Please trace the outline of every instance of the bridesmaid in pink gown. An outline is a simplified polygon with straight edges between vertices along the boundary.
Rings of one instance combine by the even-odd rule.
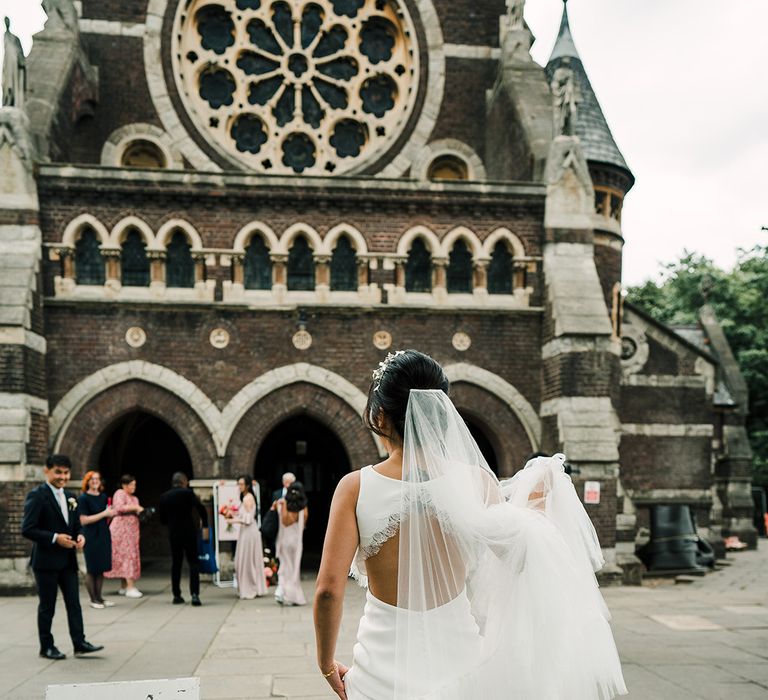
[[[263,549],[262,539],[258,521],[257,506],[252,484],[252,478],[246,474],[238,478],[238,486],[240,490],[241,506],[238,518],[228,518],[227,522],[238,523],[240,527],[237,542],[235,558],[236,583],[240,599],[253,599],[267,594],[268,588],[264,572]]]
[[[109,525],[112,542],[112,569],[103,575],[107,578],[119,578],[123,580],[119,593],[129,598],[139,598],[144,596],[135,585],[135,581],[140,578],[141,572],[139,541],[139,514],[144,510],[135,494],[137,480],[132,475],[126,474],[121,477],[121,488],[116,491],[113,498],[112,508],[118,512]]]
[[[276,555],[279,560],[278,585],[275,594],[276,601],[281,604],[296,605],[306,605],[306,598],[301,587],[300,574],[301,559],[303,551],[303,533],[308,517],[307,499],[303,486],[300,482],[295,482],[289,486],[285,497],[273,503],[272,508],[277,509],[279,518],[279,527],[276,546]]]

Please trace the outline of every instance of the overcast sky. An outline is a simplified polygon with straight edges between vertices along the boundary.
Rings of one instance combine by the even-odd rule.
[[[737,248],[768,242],[768,233],[760,229],[768,224],[768,89],[764,73],[768,64],[768,0],[569,0],[569,11],[574,39],[615,138],[637,180],[624,205],[623,222],[625,237],[624,282],[631,285],[659,275],[660,263],[675,260],[685,249],[705,254],[726,268],[734,263]],[[562,10],[562,0],[527,0],[525,17],[536,38],[532,51],[534,59],[545,64],[555,40]],[[37,0],[0,0],[0,14],[10,15],[13,29],[29,52],[33,34],[41,28],[45,17]]]

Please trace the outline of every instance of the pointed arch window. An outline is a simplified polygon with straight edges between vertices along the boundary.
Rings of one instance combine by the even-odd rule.
[[[333,252],[330,265],[331,291],[357,291],[357,256],[355,250],[347,236],[341,236],[338,240]]]
[[[150,262],[146,252],[146,245],[140,233],[135,229],[131,229],[127,234],[122,246],[121,261],[121,281],[123,286],[148,286],[150,282]]]
[[[449,255],[449,263],[447,269],[447,291],[450,293],[472,293],[473,269],[472,254],[465,241],[459,238],[455,243]]]
[[[488,292],[491,294],[513,294],[513,257],[505,243],[500,240],[494,247],[488,269]]]
[[[190,244],[184,232],[176,230],[167,246],[166,259],[166,286],[177,288],[192,288],[195,284],[195,263],[192,257]]]
[[[246,289],[257,289],[266,290],[271,289],[272,283],[272,267],[269,250],[265,244],[263,238],[259,235],[254,235],[251,239],[245,253],[244,262],[244,285]]]
[[[432,288],[432,273],[431,254],[422,238],[416,238],[413,242],[408,254],[407,260],[405,264],[405,286],[407,292],[430,292]]]
[[[102,285],[105,281],[105,271],[104,260],[100,251],[100,241],[95,231],[90,228],[85,228],[75,244],[75,275],[76,283],[80,285]]]
[[[295,239],[294,243],[289,252],[287,267],[287,283],[288,290],[304,291],[309,290],[314,290],[315,282],[315,276],[314,263],[312,251],[306,238],[301,235]]]

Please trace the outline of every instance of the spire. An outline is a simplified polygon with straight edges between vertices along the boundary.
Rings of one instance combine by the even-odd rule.
[[[559,33],[549,60],[550,64],[555,59],[564,57],[579,58],[571,33],[567,8],[567,0],[564,0],[564,4],[563,11]]]
[[[567,0],[564,0],[563,13],[559,33],[546,69],[550,84],[556,70],[561,67],[567,67],[573,71],[577,92],[577,113],[574,129],[575,135],[579,137],[587,161],[612,165],[627,171],[631,178],[631,172],[614,140],[580,57],[576,49],[571,32],[567,8]]]

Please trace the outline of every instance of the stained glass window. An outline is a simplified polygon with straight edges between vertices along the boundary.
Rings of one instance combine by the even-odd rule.
[[[315,282],[315,278],[314,263],[312,251],[306,238],[302,236],[298,236],[295,240],[289,252],[287,269],[288,285],[288,290],[314,290]]]
[[[121,281],[123,286],[148,286],[150,281],[150,262],[146,253],[146,245],[139,231],[131,229],[126,236],[122,246],[121,263]]]
[[[406,291],[411,292],[427,292],[431,291],[432,285],[432,274],[431,255],[422,238],[416,238],[411,246],[405,266],[405,275]]]
[[[431,180],[468,180],[468,170],[466,164],[456,156],[446,155],[437,158],[430,164],[427,177]]]
[[[450,293],[467,293],[472,291],[473,264],[472,259],[472,255],[466,244],[462,239],[457,239],[449,256],[449,262],[447,270],[447,291]]]
[[[99,238],[93,229],[85,228],[75,245],[75,253],[74,258],[76,283],[82,285],[104,285],[105,277],[104,259],[101,255]]]
[[[272,283],[272,271],[269,251],[261,236],[255,234],[251,239],[249,246],[246,250],[244,262],[244,285],[246,289],[271,289]]]
[[[355,291],[357,288],[357,263],[356,252],[347,236],[343,236],[338,239],[337,244],[333,252],[330,265],[331,281],[331,290],[338,291]]]
[[[191,254],[191,247],[185,234],[176,230],[167,246],[166,261],[166,287],[187,288],[195,287],[195,264]]]
[[[138,140],[131,143],[124,152],[121,159],[122,165],[126,167],[147,168],[166,168],[166,163],[165,158],[159,147],[154,143],[144,140]]]
[[[499,241],[494,247],[490,263],[488,267],[488,290],[490,294],[511,294],[513,291],[513,256],[509,251],[507,245],[503,242]]]

